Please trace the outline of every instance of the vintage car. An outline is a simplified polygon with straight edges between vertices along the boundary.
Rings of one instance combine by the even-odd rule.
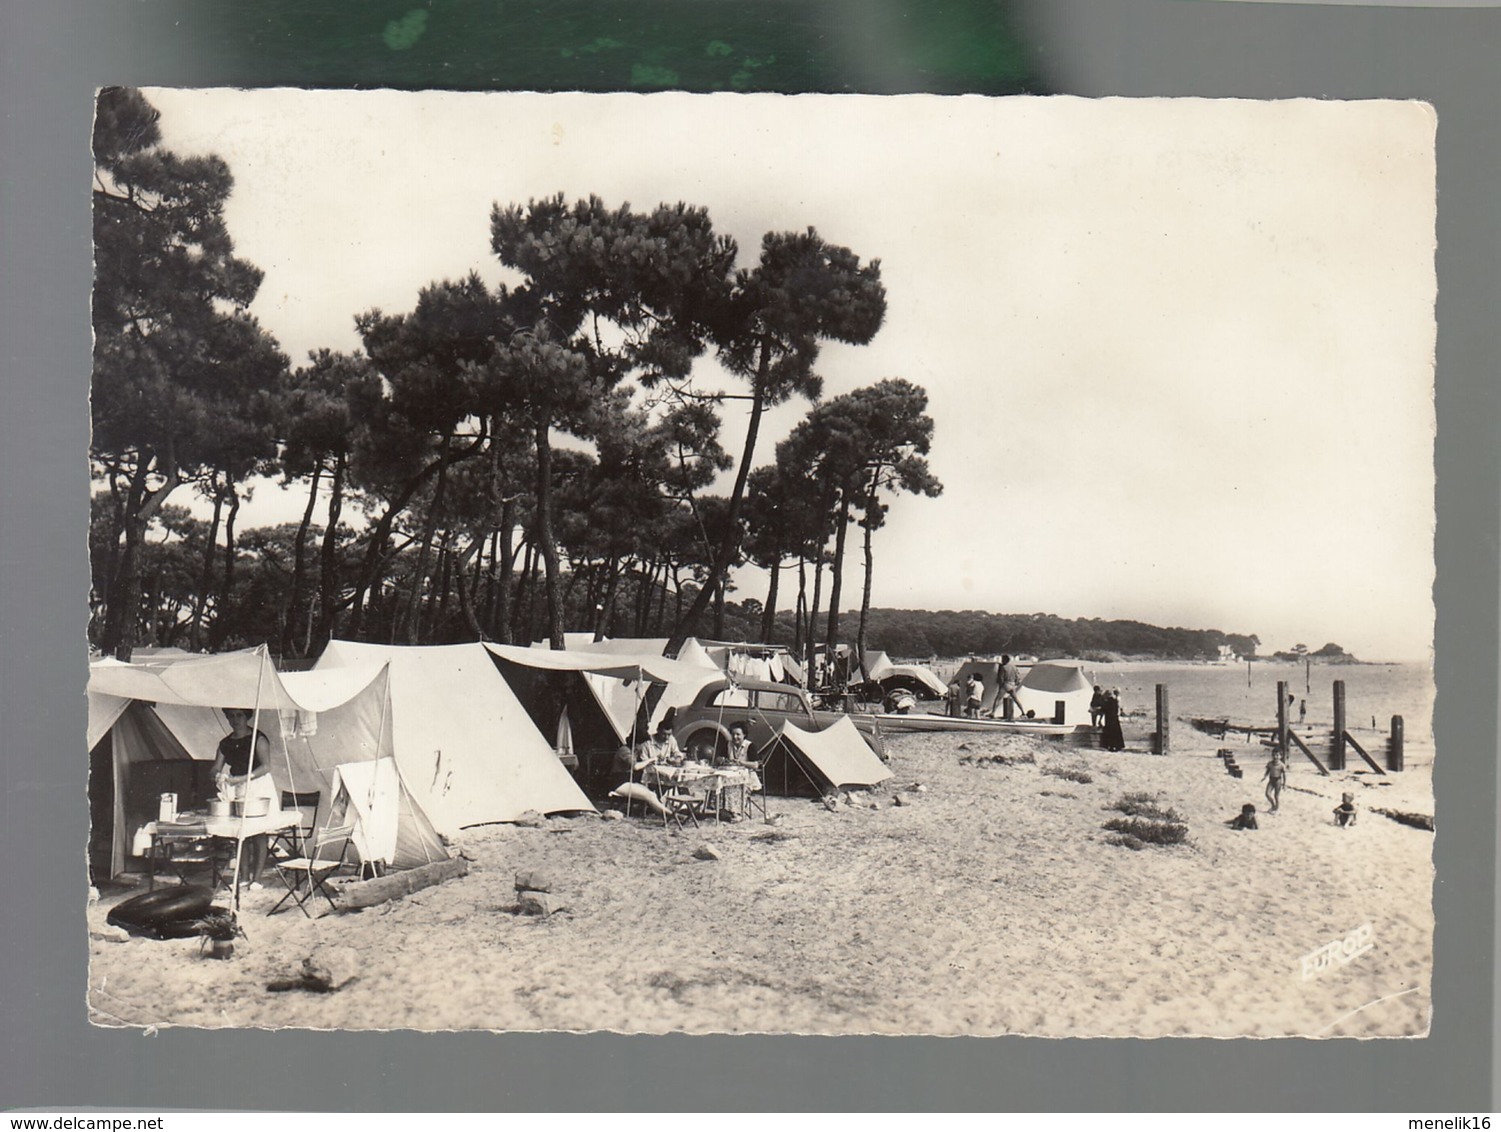
[[[690,705],[676,708],[672,731],[680,746],[689,757],[709,762],[728,748],[730,727],[737,723],[745,724],[751,745],[758,753],[771,741],[782,724],[789,721],[804,730],[821,731],[847,716],[841,712],[815,709],[805,690],[790,685],[742,677],[732,681],[728,678],[711,681],[700,690]],[[854,712],[848,715],[872,751],[885,761],[885,747],[878,720]]]

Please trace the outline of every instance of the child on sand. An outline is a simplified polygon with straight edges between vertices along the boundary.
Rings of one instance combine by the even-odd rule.
[[[1280,801],[1280,794],[1285,786],[1287,774],[1287,765],[1278,751],[1269,760],[1263,776],[1267,784],[1265,791],[1269,806],[1269,812],[1278,812]]]
[[[1353,800],[1353,793],[1343,793],[1341,804],[1333,810],[1335,823],[1341,827],[1350,827],[1356,823],[1357,813]]]
[[[1242,806],[1241,813],[1228,823],[1232,830],[1258,830],[1255,805],[1247,803]]]

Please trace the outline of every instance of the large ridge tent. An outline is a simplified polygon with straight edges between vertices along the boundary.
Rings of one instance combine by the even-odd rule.
[[[319,814],[326,817],[335,798],[347,793],[358,809],[361,834],[379,826],[386,851],[374,854],[368,841],[360,847],[364,858],[403,867],[447,856],[437,835],[397,773],[392,758],[388,673],[384,665],[364,665],[336,673],[277,674],[263,649],[215,656],[157,657],[135,665],[104,661],[91,665],[88,690],[91,803],[94,821],[90,858],[95,876],[113,876],[125,871],[134,852],[137,832],[156,816],[159,793],[177,793],[181,810],[206,801],[214,794],[208,774],[220,739],[230,731],[219,709],[236,706],[257,711],[255,725],[271,745],[270,772],[278,791],[320,796]],[[388,765],[381,792],[353,798],[348,777],[380,762]]]
[[[408,784],[441,833],[449,835],[466,826],[514,820],[530,810],[544,814],[594,810],[480,643],[425,646],[378,645],[334,640],[329,643],[312,671],[318,673],[375,662],[389,665],[395,758]]]
[[[860,788],[874,786],[893,777],[893,773],[868,746],[850,718],[846,716],[822,731],[812,732],[785,721],[764,754],[762,774],[767,792],[786,795],[813,794],[822,795],[834,790],[852,787]]]

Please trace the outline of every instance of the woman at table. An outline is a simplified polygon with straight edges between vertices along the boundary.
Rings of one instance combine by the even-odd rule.
[[[730,738],[725,757],[726,764],[758,769],[760,764],[755,760],[753,747],[748,738],[748,732],[745,724],[738,722],[730,725]]]
[[[232,731],[219,742],[213,769],[215,785],[221,799],[251,804],[262,799],[268,803],[268,811],[279,809],[279,799],[270,772],[270,744],[265,734],[251,727],[252,712],[246,709],[224,708],[223,714]],[[269,835],[261,834],[245,838],[240,871],[242,880],[248,877],[250,890],[261,889],[260,878],[268,855]]]

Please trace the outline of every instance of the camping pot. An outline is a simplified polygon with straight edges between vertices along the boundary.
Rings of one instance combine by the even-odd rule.
[[[266,816],[269,812],[269,800],[263,798],[231,802],[231,815],[237,817],[257,817]]]
[[[160,794],[159,803],[158,822],[167,823],[175,821],[177,813],[177,795],[171,792]]]
[[[224,799],[220,799],[216,798],[209,801],[208,806],[208,812],[211,817],[226,817],[230,815],[230,802]]]

